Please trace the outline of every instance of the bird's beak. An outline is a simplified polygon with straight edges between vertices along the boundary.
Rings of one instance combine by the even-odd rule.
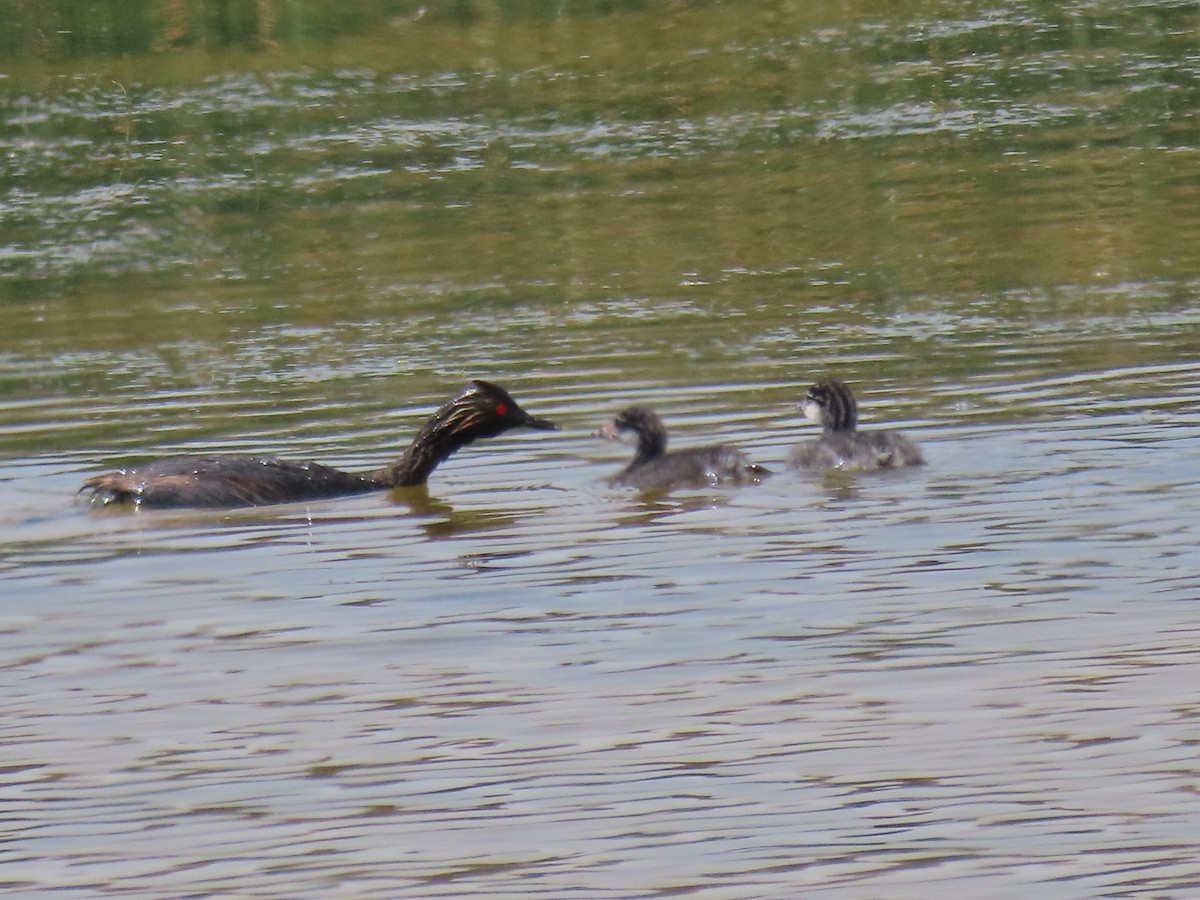
[[[546,419],[527,414],[525,419],[521,424],[526,427],[538,430],[559,430],[559,426]]]
[[[610,422],[595,431],[592,436],[609,440],[616,440],[620,437],[618,428],[614,422]]]

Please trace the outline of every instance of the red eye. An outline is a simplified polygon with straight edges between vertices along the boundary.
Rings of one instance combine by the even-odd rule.
[[[501,402],[496,405],[495,410],[496,414],[501,417],[507,417],[508,413],[508,408],[506,404]]]

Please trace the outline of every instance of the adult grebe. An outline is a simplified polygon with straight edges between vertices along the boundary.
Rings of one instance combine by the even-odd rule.
[[[552,431],[556,425],[526,413],[503,388],[485,381],[473,380],[467,388],[436,411],[396,462],[371,474],[353,474],[310,461],[293,462],[264,456],[188,456],[172,457],[88,479],[79,492],[90,491],[90,504],[101,506],[120,504],[158,508],[231,508],[327,498],[390,488],[424,484],[435,468],[458,449],[478,439],[494,437],[516,426]]]

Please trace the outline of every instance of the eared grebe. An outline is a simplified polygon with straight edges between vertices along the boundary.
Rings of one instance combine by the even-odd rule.
[[[645,491],[666,490],[681,486],[708,486],[757,482],[770,472],[766,469],[753,463],[738,449],[725,444],[666,452],[667,432],[659,417],[648,407],[634,406],[624,410],[614,420],[597,431],[595,435],[609,439],[622,439],[630,435],[636,438],[636,452],[633,460],[626,468],[611,479],[612,485],[631,486]]]
[[[259,456],[189,456],[165,458],[138,468],[124,469],[87,480],[80,492],[90,491],[92,505],[128,504],[159,508],[230,508],[326,498],[383,489],[424,484],[435,468],[455,451],[477,439],[494,437],[516,426],[553,431],[557,426],[546,420],[529,415],[499,386],[478,379],[433,414],[400,458],[394,464],[365,475],[352,474],[310,461],[294,462]]]
[[[810,388],[800,408],[806,417],[821,424],[826,432],[820,439],[803,443],[794,449],[789,456],[789,464],[798,468],[822,468],[865,469],[892,468],[925,464],[919,447],[899,432],[884,430],[857,432],[857,404],[849,388],[840,381],[829,379],[818,382]]]

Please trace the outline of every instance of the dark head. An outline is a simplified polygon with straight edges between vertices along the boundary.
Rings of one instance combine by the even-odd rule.
[[[609,439],[623,439],[629,437],[635,438],[637,450],[634,461],[642,461],[663,455],[667,444],[667,432],[660,418],[650,408],[641,406],[632,406],[619,413],[614,420],[597,431],[595,435]]]
[[[827,379],[818,382],[811,387],[800,407],[805,417],[822,425],[826,432],[854,432],[857,424],[857,404],[849,388],[842,382],[832,379]]]
[[[374,483],[387,487],[407,486],[423,484],[438,465],[457,450],[476,440],[495,437],[513,428],[523,427],[544,430],[556,430],[557,426],[547,420],[530,415],[500,386],[481,380],[474,380],[462,392],[438,409],[422,427],[410,446],[396,463],[369,476]]]
[[[556,430],[557,426],[547,420],[530,415],[500,386],[481,380],[473,380],[465,390],[438,409],[422,429],[422,433],[436,431],[440,441],[452,442],[457,448],[478,439],[495,437],[512,428],[523,427],[545,430]]]

